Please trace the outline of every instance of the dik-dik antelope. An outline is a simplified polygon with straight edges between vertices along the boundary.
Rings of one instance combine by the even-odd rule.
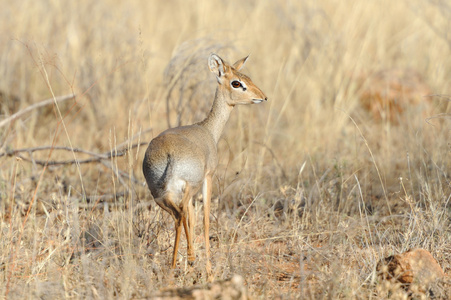
[[[143,163],[143,172],[152,195],[157,204],[171,215],[175,222],[176,233],[171,267],[175,269],[181,230],[183,225],[187,241],[187,253],[188,261],[191,265],[195,259],[193,244],[194,226],[195,222],[192,201],[192,197],[202,186],[202,192],[204,208],[204,234],[207,263],[206,268],[208,276],[211,277],[211,271],[209,237],[209,220],[212,184],[212,178],[218,163],[217,145],[226,123],[235,105],[260,103],[267,99],[264,93],[253,83],[249,77],[239,72],[249,57],[243,58],[232,65],[228,64],[216,54],[211,54],[208,61],[210,71],[215,74],[218,84],[212,108],[206,119],[196,124],[167,129],[151,141],[146,151]]]

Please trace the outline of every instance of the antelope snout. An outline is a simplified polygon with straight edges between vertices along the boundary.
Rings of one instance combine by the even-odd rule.
[[[267,97],[266,96],[264,100],[262,99],[252,99],[252,102],[255,104],[262,103],[260,102],[267,101]]]

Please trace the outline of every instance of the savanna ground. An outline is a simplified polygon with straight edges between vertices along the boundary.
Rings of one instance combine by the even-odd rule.
[[[180,287],[205,282],[201,196],[196,199],[197,222],[195,244],[197,259],[194,269],[187,266],[184,236],[174,279],[167,273],[174,239],[173,220],[152,201],[140,168],[147,142],[168,127],[200,121],[209,111],[216,83],[207,66],[208,55],[214,51],[231,63],[250,53],[244,72],[268,95],[269,102],[234,109],[219,146],[221,160],[215,177],[211,218],[212,262],[214,277],[218,280],[241,274],[252,296],[262,299],[405,298],[404,289],[380,281],[374,269],[379,259],[419,246],[430,251],[449,275],[451,268],[451,132],[451,22],[451,5],[446,1],[176,1],[3,1],[0,12],[0,123],[19,111],[49,98],[51,102],[0,124],[0,296],[11,299],[40,297],[44,299],[67,298],[91,299],[144,297],[170,285]],[[428,89],[395,94],[396,102],[404,108],[402,116],[380,106],[377,115],[359,102],[377,73],[396,69],[416,76]],[[58,102],[60,96],[75,94],[75,98]],[[382,95],[387,81],[377,85]],[[409,96],[418,102],[404,104]]]

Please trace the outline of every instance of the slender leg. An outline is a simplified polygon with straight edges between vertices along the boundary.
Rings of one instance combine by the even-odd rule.
[[[156,203],[164,210],[168,212],[173,218],[175,223],[176,234],[175,239],[173,251],[173,256],[172,260],[171,269],[174,269],[176,265],[178,251],[181,231],[182,224],[183,218],[183,210],[176,206],[172,200],[172,193],[166,193],[162,198],[155,199]]]
[[[202,189],[203,194],[204,210],[204,233],[206,253],[206,257],[207,261],[206,264],[206,268],[208,279],[208,280],[212,280],[211,275],[210,249],[209,238],[209,225],[210,205],[211,201],[212,181],[211,175],[207,175],[205,178],[203,185],[203,191]]]
[[[174,269],[176,265],[177,256],[180,238],[181,229],[182,223],[181,225],[182,221],[181,215],[179,218],[175,219],[176,234],[174,247],[172,264],[171,268]]]
[[[188,206],[188,223],[189,233],[191,240],[191,244],[192,242],[191,248],[193,249],[192,259],[191,261],[189,256],[188,258],[190,261],[190,263],[194,263],[195,259],[193,243],[194,235],[195,221],[194,210],[193,206],[192,201],[189,201]]]
[[[190,233],[191,231],[189,226],[189,222],[186,217],[185,215],[183,218],[183,224],[185,232],[185,234],[187,238],[187,247],[188,263],[191,265],[193,265],[195,258],[193,246],[193,242],[192,241],[193,237]]]
[[[187,249],[188,261],[191,266],[194,263],[195,259],[193,243],[193,231],[191,227],[192,226],[190,218],[190,205],[191,207],[190,201],[191,203],[190,187],[187,185],[185,188],[185,190],[181,205],[182,215],[182,220],[187,240]]]

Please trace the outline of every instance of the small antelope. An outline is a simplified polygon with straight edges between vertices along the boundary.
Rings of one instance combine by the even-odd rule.
[[[209,237],[209,220],[212,184],[212,178],[218,163],[217,144],[232,110],[238,104],[247,104],[260,103],[267,98],[261,90],[245,75],[239,72],[249,57],[238,60],[234,65],[229,65],[216,54],[211,54],[208,61],[210,71],[215,74],[218,84],[212,108],[206,119],[196,124],[168,129],[152,140],[147,148],[143,163],[143,172],[152,195],[157,204],[171,215],[175,222],[176,232],[171,269],[175,269],[182,225],[187,239],[187,250],[188,262],[192,265],[195,260],[193,244],[194,227],[195,223],[192,201],[192,197],[202,187],[202,192],[204,207],[204,236],[207,261],[206,268],[208,277],[212,276],[211,271]]]

